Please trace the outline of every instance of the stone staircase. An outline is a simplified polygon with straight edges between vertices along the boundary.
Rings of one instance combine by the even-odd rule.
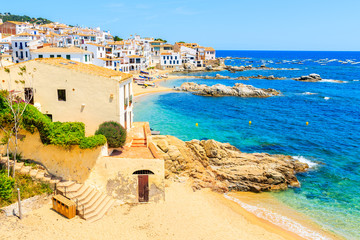
[[[60,194],[72,200],[76,203],[77,209],[77,214],[81,217],[88,221],[93,222],[98,220],[102,218],[114,203],[115,200],[101,193],[94,188],[83,184],[78,184],[72,181],[62,181],[62,179],[58,177],[53,176],[46,171],[44,167],[40,165],[36,165],[36,167],[29,166],[25,166],[25,163],[17,161],[15,167],[15,171],[22,174],[26,174],[30,175],[33,179],[42,182],[47,183],[56,190],[55,194]],[[0,157],[0,164],[7,167],[8,161],[7,157]],[[14,161],[9,159],[9,164],[12,169]]]
[[[62,180],[60,179],[62,178],[56,177],[48,173],[42,166],[38,165],[35,167],[30,166],[26,166],[24,162],[21,162],[17,161],[15,165],[15,171],[20,173],[23,174],[27,174],[29,175],[35,180],[50,184],[53,187]],[[5,166],[7,168],[8,161],[7,157],[0,157],[0,164]],[[9,164],[11,169],[13,168],[14,162],[13,160],[9,160]]]
[[[98,220],[102,218],[111,207],[114,204],[115,200],[108,196],[98,191],[94,188],[90,186],[83,184],[78,184],[72,181],[67,181],[65,182],[61,182],[56,185],[56,189],[57,193],[62,195],[72,200],[76,203],[77,207],[77,214],[81,217],[88,221],[93,222]]]
[[[147,147],[147,144],[146,139],[142,138],[136,138],[134,139],[133,139],[131,147]]]

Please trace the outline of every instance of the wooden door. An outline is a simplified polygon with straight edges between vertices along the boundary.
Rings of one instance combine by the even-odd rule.
[[[138,184],[139,202],[148,202],[149,200],[149,194],[148,179],[148,175],[138,175]]]

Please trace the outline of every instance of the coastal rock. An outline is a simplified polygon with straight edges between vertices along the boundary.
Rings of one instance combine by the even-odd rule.
[[[152,140],[159,146],[158,142],[163,140],[168,141],[169,151],[166,153],[159,148],[159,151],[165,159],[166,174],[166,178],[175,180],[176,176],[187,177],[190,181],[194,190],[205,188],[210,188],[215,191],[222,192],[226,192],[230,190],[256,192],[286,190],[289,187],[300,187],[300,184],[295,175],[296,173],[305,171],[309,168],[308,164],[299,161],[294,159],[290,156],[280,155],[272,155],[265,153],[244,153],[228,143],[223,143],[212,140],[195,140],[184,142],[172,136],[166,136],[166,139],[153,136]]]
[[[234,73],[235,72],[251,70],[295,70],[295,68],[278,68],[268,67],[264,65],[263,65],[259,67],[253,67],[252,65],[242,66],[232,66],[228,65],[223,68],[229,71]]]
[[[302,76],[297,78],[293,78],[293,80],[305,82],[317,82],[322,80],[322,79],[319,74],[310,74],[307,76]]]
[[[195,94],[205,96],[228,96],[251,97],[268,97],[282,94],[281,92],[274,89],[262,89],[256,88],[250,85],[246,85],[241,83],[236,83],[235,86],[231,87],[220,84],[217,84],[212,86],[208,86],[203,84],[201,85],[191,82],[185,82],[180,87],[175,89],[175,90],[179,91],[183,91],[192,92]]]

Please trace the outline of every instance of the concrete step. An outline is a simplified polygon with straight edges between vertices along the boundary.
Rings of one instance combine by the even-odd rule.
[[[82,185],[82,187],[76,192],[72,193],[71,198],[75,198],[79,200],[80,201],[86,197],[92,190],[92,188],[88,186],[84,185]]]
[[[71,181],[71,183],[62,184],[62,181],[57,187],[57,191],[58,189],[59,193],[65,196],[65,191],[67,194],[71,194],[79,190],[82,185],[83,184],[78,184],[74,182]]]
[[[42,180],[43,180],[45,173],[46,172],[39,170],[41,171],[37,171],[39,172],[35,175],[35,179],[37,179],[41,181]]]
[[[92,205],[86,204],[84,205],[85,211],[85,215],[88,215],[96,211],[98,208],[106,198],[106,195],[102,194],[98,195],[98,198],[94,201]]]
[[[110,201],[105,205],[103,209],[101,209],[97,215],[93,217],[89,217],[87,220],[87,221],[94,222],[101,219],[108,211],[112,206],[115,202],[115,200],[114,199],[110,199]]]
[[[23,166],[24,166],[24,162],[16,162],[15,167],[15,171],[20,171]]]
[[[91,199],[88,199],[83,202],[84,206],[84,208],[88,210],[91,209],[92,206],[94,206],[101,201],[101,196],[105,196],[104,195],[97,191],[93,191],[95,194],[93,196],[89,197]]]
[[[84,204],[90,200],[93,195],[95,195],[96,191],[97,192],[94,188],[90,187],[88,187],[88,188],[82,195],[77,198],[82,204]]]
[[[29,174],[32,169],[31,166],[23,166],[20,171],[20,173],[25,174]]]
[[[30,170],[29,174],[31,177],[35,177],[37,175],[38,171],[37,169],[34,169]]]
[[[93,219],[94,218],[103,211],[106,211],[106,209],[104,209],[110,201],[112,199],[108,197],[105,197],[103,201],[98,205],[94,211],[91,211],[89,214],[86,210],[85,212],[84,219],[89,220]]]

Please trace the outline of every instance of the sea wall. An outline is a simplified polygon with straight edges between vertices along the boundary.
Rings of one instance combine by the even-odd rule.
[[[165,192],[164,181],[165,177],[164,168],[164,161],[159,159],[143,159],[108,157],[102,157],[97,162],[95,167],[94,167],[90,176],[86,183],[95,187],[100,191],[109,195],[125,203],[135,203],[139,202],[138,191],[138,175],[134,174],[134,172],[142,170],[150,170],[153,174],[148,174],[149,198],[149,202],[157,202],[165,200]]]
[[[20,134],[22,138],[18,140],[18,151],[24,159],[29,159],[44,166],[50,174],[60,177],[64,180],[72,180],[82,184],[89,176],[92,169],[95,165],[97,160],[103,156],[107,156],[107,145],[106,145],[92,149],[81,149],[77,146],[72,146],[68,148],[52,145],[46,145],[42,144],[38,131],[33,134],[25,131],[21,131]],[[11,141],[10,150],[14,151],[15,146],[13,141]],[[1,150],[3,154],[6,153],[6,146],[2,146]],[[0,130],[0,138],[3,138],[3,132]]]

